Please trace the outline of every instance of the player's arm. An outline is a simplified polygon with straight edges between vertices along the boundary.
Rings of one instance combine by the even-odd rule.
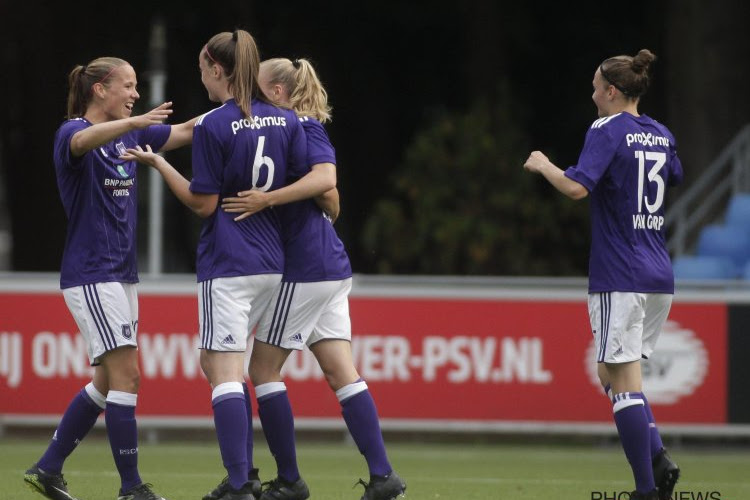
[[[163,123],[172,113],[172,102],[166,102],[144,114],[121,119],[98,123],[77,132],[71,137],[70,148],[71,154],[75,157],[79,157],[92,150],[115,139],[132,130],[140,129]]]
[[[228,197],[223,199],[221,206],[225,211],[242,214],[234,219],[239,221],[265,208],[289,203],[315,197],[333,189],[336,185],[336,166],[331,163],[314,164],[310,172],[295,182],[282,188],[266,192],[254,189],[247,191],[239,192],[237,197]]]
[[[524,168],[529,171],[543,175],[558,191],[572,199],[577,200],[584,198],[588,195],[588,191],[583,185],[576,181],[565,176],[563,170],[551,163],[547,157],[539,151],[533,151],[524,164]]]
[[[340,201],[338,189],[334,188],[314,198],[314,200],[319,207],[330,217],[332,222],[335,222],[340,213]]]
[[[213,214],[216,209],[218,202],[218,194],[211,194],[193,193],[190,189],[190,181],[183,176],[163,157],[153,152],[148,144],[145,151],[139,146],[135,149],[128,149],[126,154],[120,157],[125,160],[135,160],[155,168],[162,176],[169,187],[178,199],[200,217],[205,218]]]
[[[172,125],[169,137],[164,145],[161,149],[161,151],[169,151],[192,143],[193,133],[193,128],[199,116],[177,125]]]

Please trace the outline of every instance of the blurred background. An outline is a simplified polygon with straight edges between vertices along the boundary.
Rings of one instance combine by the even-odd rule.
[[[750,4],[739,0],[633,1],[610,7],[600,2],[553,3],[541,8],[536,3],[495,1],[266,2],[227,0],[218,3],[134,0],[125,4],[82,0],[74,4],[3,0],[0,4],[0,62],[2,66],[0,120],[0,271],[58,271],[67,224],[57,192],[52,161],[53,134],[65,116],[68,71],[99,56],[112,55],[127,59],[137,70],[141,96],[136,113],[149,109],[149,86],[156,61],[148,50],[155,24],[163,27],[166,38],[166,99],[174,101],[174,123],[212,109],[198,76],[197,57],[201,46],[216,32],[244,28],[255,36],[263,57],[306,57],[313,61],[328,91],[334,111],[328,130],[337,152],[342,214],[336,226],[348,249],[356,273],[391,274],[535,276],[585,276],[587,265],[588,237],[587,203],[570,203],[539,177],[522,172],[522,163],[531,150],[540,149],[563,168],[576,162],[587,128],[596,117],[590,84],[597,65],[605,58],[649,48],[658,56],[651,90],[642,101],[641,111],[668,125],[675,134],[689,186],[749,120],[750,35],[745,25],[750,16]],[[192,273],[199,221],[167,191],[162,199],[164,251],[162,272]],[[139,239],[141,272],[148,271],[149,177],[141,174]],[[190,177],[190,149],[167,156],[186,176]]]

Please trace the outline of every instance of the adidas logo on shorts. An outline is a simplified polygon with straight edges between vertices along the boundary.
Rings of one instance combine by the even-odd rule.
[[[225,345],[235,345],[236,343],[231,334],[230,334],[220,341],[220,344]]]
[[[303,341],[301,333],[295,333],[289,337],[289,341],[291,342],[302,343]]]

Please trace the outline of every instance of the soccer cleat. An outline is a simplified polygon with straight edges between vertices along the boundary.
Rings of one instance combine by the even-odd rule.
[[[164,498],[158,495],[151,489],[152,485],[147,483],[143,483],[125,492],[119,491],[118,500],[165,500]]]
[[[670,500],[670,499],[680,475],[680,470],[676,463],[673,462],[666,450],[663,448],[653,459],[653,474],[655,482],[659,492],[658,495],[659,500]]]
[[[217,486],[216,488],[204,496],[201,500],[219,500],[223,494],[231,488],[227,475]],[[260,497],[261,493],[261,482],[259,478],[259,471],[257,468],[249,469],[248,480],[252,486],[252,492],[256,499]]]
[[[369,484],[361,479],[357,484],[361,484],[366,488],[361,500],[392,500],[405,494],[406,484],[394,470],[388,476],[371,476]]]
[[[307,500],[310,496],[308,487],[302,478],[292,483],[286,481],[278,477],[270,482],[263,483],[264,488],[259,500]]]
[[[253,494],[253,484],[249,481],[238,490],[231,487],[231,485],[227,488],[219,499],[220,500],[256,500],[256,498]]]
[[[659,500],[659,494],[657,489],[653,489],[653,490],[647,493],[643,493],[636,491],[631,492],[629,496],[630,500]]]
[[[24,475],[24,480],[29,488],[41,494],[47,498],[53,500],[77,500],[67,491],[67,484],[62,474],[53,474],[47,473],[38,468],[37,464],[35,464],[27,470]]]

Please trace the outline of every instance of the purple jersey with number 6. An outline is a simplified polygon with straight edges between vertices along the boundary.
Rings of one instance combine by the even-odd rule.
[[[137,206],[136,161],[122,161],[119,157],[128,148],[150,145],[156,152],[168,141],[171,129],[170,125],[156,125],[129,132],[76,158],[71,154],[70,147],[71,138],[78,132],[93,125],[83,117],[64,121],[56,133],[54,143],[54,161],[59,192],[68,220],[67,233],[61,268],[60,284],[63,289],[92,283],[107,282],[136,283],[138,279],[136,260],[136,236]]]
[[[674,293],[674,278],[670,258],[666,249],[664,220],[666,189],[681,182],[683,175],[681,163],[676,153],[674,136],[666,127],[646,115],[635,116],[624,112],[596,120],[587,132],[585,142],[577,164],[567,169],[565,175],[583,185],[589,191],[592,234],[589,268],[589,293],[604,292]]]
[[[283,281],[292,282],[312,282],[342,280],[353,276],[348,255],[329,218],[312,199],[298,202],[278,207],[282,222],[282,231],[286,260]],[[300,120],[306,133],[307,143],[307,162],[310,167],[320,163],[336,163],[335,151],[322,124],[313,118],[303,116]]]
[[[257,100],[251,102],[252,118],[245,118],[233,99],[200,117],[194,127],[192,152],[193,162],[193,178],[189,188],[193,193],[218,194],[221,199],[253,188],[268,191],[284,187],[288,176],[301,177],[310,171],[306,161],[307,149],[304,131],[294,112]],[[238,222],[233,219],[238,215],[218,209],[204,220],[197,251],[197,278],[199,282],[214,278],[268,274],[279,274],[283,272],[284,258],[280,232],[280,222],[275,209],[264,210]]]

